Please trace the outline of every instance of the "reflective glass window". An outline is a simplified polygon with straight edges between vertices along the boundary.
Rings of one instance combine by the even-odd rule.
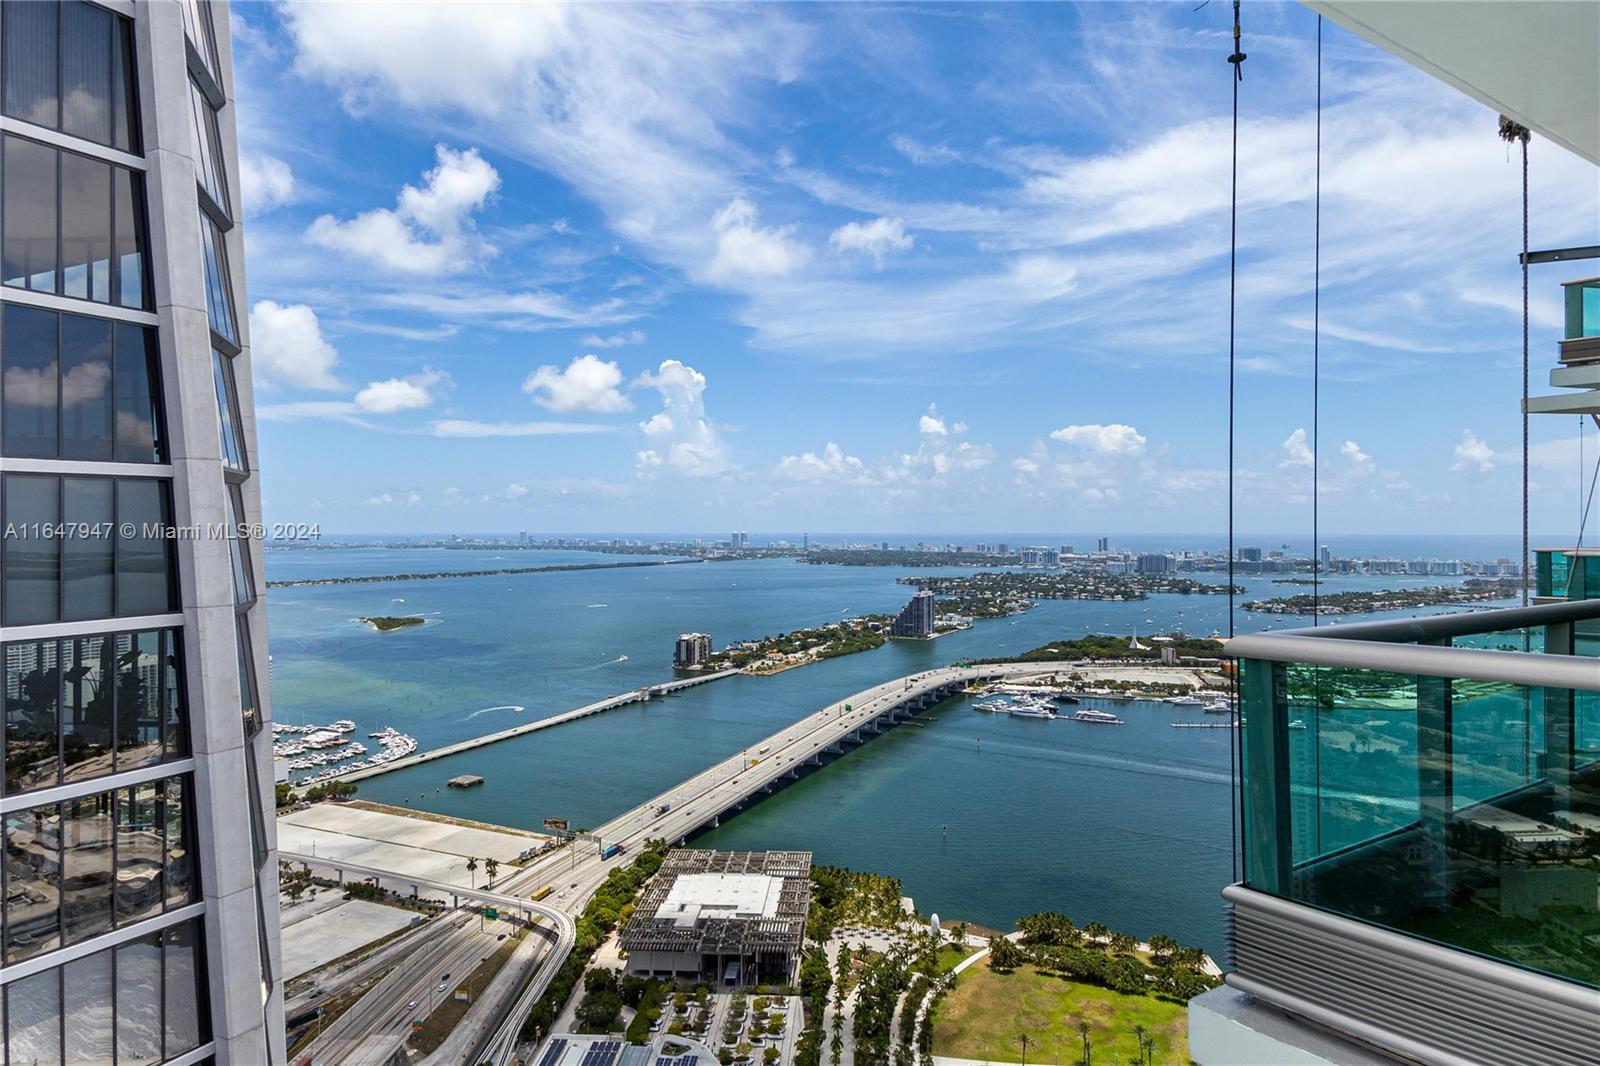
[[[114,483],[110,478],[69,477],[63,479],[62,492],[63,521],[70,534],[61,539],[62,567],[62,616],[65,621],[107,617],[113,614],[114,512]]]
[[[61,970],[50,969],[10,983],[5,987],[8,1061],[19,1066],[61,1066],[62,1016],[60,993]]]
[[[225,212],[229,209],[216,112],[198,87],[191,80],[190,87],[191,105],[196,136],[196,164],[199,183],[215,204]]]
[[[105,636],[91,636],[61,642],[63,665],[62,738],[63,777],[65,781],[80,781],[114,773],[114,702],[115,686],[114,641]]]
[[[162,630],[162,663],[161,676],[164,747],[168,759],[184,757],[189,752],[186,711],[183,697],[181,645],[181,630]]]
[[[110,268],[112,229],[111,165],[70,151],[61,155],[61,182],[63,295],[105,303],[111,301],[111,272]]]
[[[189,832],[190,817],[185,778],[171,778],[164,781],[165,842],[166,850],[165,877],[166,903],[169,908],[185,905],[194,898],[195,890]]]
[[[237,346],[238,340],[226,253],[226,246],[221,232],[213,220],[202,211],[200,215],[200,226],[205,273],[208,313],[212,332]]]
[[[241,708],[245,725],[246,737],[252,737],[260,731],[261,725],[258,712],[256,686],[249,643],[248,627],[245,620],[242,616],[237,619],[237,632],[241,702]]]
[[[244,519],[244,511],[241,491],[239,485],[228,485],[230,527],[228,533],[236,605],[243,606],[252,603],[255,599],[248,543],[240,534]]]
[[[59,117],[59,9],[57,5],[45,3],[0,4],[0,13],[3,17],[4,63],[4,112],[9,116],[50,128],[56,127]]]
[[[161,614],[172,609],[169,539],[147,535],[170,523],[170,504],[165,483],[147,479],[119,479],[117,483],[117,511],[119,527],[116,556],[116,588],[118,613],[124,615]],[[134,537],[122,535],[131,522]]]
[[[115,459],[120,462],[162,462],[165,457],[157,335],[154,329],[118,322],[115,332],[115,378],[116,400],[115,431]]]
[[[4,365],[0,379],[0,398],[4,399],[0,413],[0,434],[3,438],[3,455],[18,457],[56,457],[58,453],[58,382],[57,357],[59,322],[55,312],[9,304],[3,310],[3,342],[0,346],[0,364]]]
[[[61,458],[108,461],[113,458],[113,407],[112,398],[114,322],[78,315],[62,315],[60,326],[60,352]]]
[[[13,625],[53,621],[58,618],[59,568],[59,539],[55,534],[60,517],[59,502],[59,479],[53,476],[12,474],[4,477],[4,518],[7,534],[4,538],[3,593],[5,623]]]
[[[164,815],[160,807],[157,782],[149,782],[116,791],[116,883],[115,902],[116,918],[119,925],[150,917],[161,912],[164,902]]]
[[[163,685],[163,664],[160,631],[147,631],[119,634],[115,637],[117,674],[116,714],[117,755],[116,765],[119,772],[157,763],[163,759],[163,719],[160,702]]]
[[[62,674],[57,641],[49,640],[12,643],[5,646],[5,792],[15,794],[58,784],[58,729]]]
[[[113,864],[111,794],[99,793],[63,802],[61,905],[64,942],[70,944],[110,931],[113,926]]]
[[[62,5],[61,19],[62,51],[61,59],[62,91],[61,128],[64,132],[103,144],[112,144],[114,116],[113,91],[114,77],[113,60],[116,44],[115,24],[120,20],[109,11],[87,3],[67,3]]]
[[[64,1015],[71,1021],[65,1027],[65,1059],[68,1066],[109,1066],[115,1055],[113,992],[113,953],[108,949],[71,962],[63,970]]]
[[[148,287],[145,268],[146,242],[144,181],[141,174],[116,166],[113,177],[114,254],[117,262],[117,301],[122,307],[149,308]]]
[[[59,805],[52,804],[5,814],[4,856],[6,893],[4,905],[5,962],[15,963],[61,946]]]
[[[118,1066],[146,1066],[160,1061],[162,1040],[162,975],[160,934],[152,934],[119,946],[116,950],[116,1037]]]
[[[163,955],[165,986],[165,1057],[171,1058],[191,1050],[202,1042],[204,1034],[204,1012],[201,997],[199,960],[201,948],[198,942],[199,928],[193,923],[182,923],[163,932]]]
[[[0,275],[6,285],[46,292],[57,291],[57,269],[58,208],[57,187],[58,153],[52,148],[16,137],[5,136],[3,150],[4,184],[3,207],[3,264]],[[3,5],[7,9],[49,5]]]
[[[61,3],[13,3],[4,5],[4,111],[8,116],[126,151],[136,150],[131,23],[100,6],[78,0]]]
[[[214,347],[212,351],[215,389],[219,416],[219,443],[223,460],[231,468],[242,471],[245,467],[244,452],[239,431],[239,422],[232,359]]]

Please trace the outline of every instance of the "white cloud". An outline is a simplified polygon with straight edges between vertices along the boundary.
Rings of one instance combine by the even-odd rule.
[[[647,338],[645,333],[637,329],[626,332],[605,337],[597,335],[585,336],[580,343],[586,348],[611,348],[644,343]]]
[[[1347,458],[1359,471],[1367,471],[1373,469],[1373,462],[1371,456],[1363,451],[1355,441],[1347,440],[1340,446],[1340,454]]]
[[[809,451],[796,455],[788,455],[781,458],[774,470],[776,476],[792,480],[811,482],[869,483],[873,480],[865,465],[859,458],[846,454],[836,442],[828,442],[821,455]]]
[[[1304,428],[1296,428],[1281,446],[1283,456],[1279,463],[1280,467],[1313,467],[1314,457],[1307,443],[1308,437]]]
[[[588,434],[612,432],[612,427],[590,424],[543,421],[523,422],[488,422],[458,419],[447,419],[432,423],[433,436],[451,438],[482,438]]]
[[[387,492],[376,493],[368,497],[364,502],[369,506],[389,506],[397,504],[403,504],[407,506],[416,506],[422,502],[422,496],[414,490],[401,493]]]
[[[317,218],[307,231],[307,239],[322,247],[340,251],[401,273],[434,275],[458,272],[495,253],[495,249],[476,234],[472,217],[501,185],[499,173],[472,148],[459,152],[441,144],[436,146],[437,165],[423,175],[424,186],[405,185],[400,191],[395,209],[373,209],[345,222],[326,214]]]
[[[758,227],[758,210],[750,200],[739,197],[730,202],[714,216],[711,225],[717,236],[715,256],[706,271],[707,278],[716,281],[727,281],[744,277],[782,277],[803,266],[810,258],[811,248],[793,238],[796,226]]]
[[[938,417],[936,413],[930,409],[929,413],[919,417],[918,426],[918,433],[925,436],[947,436],[949,431],[944,421]]]
[[[631,408],[631,402],[618,390],[624,377],[617,363],[603,361],[591,353],[575,358],[564,370],[552,365],[541,366],[524,380],[522,387],[538,404],[558,413],[582,412],[597,413],[617,413]]]
[[[840,253],[860,253],[871,258],[880,270],[889,254],[911,250],[915,239],[905,232],[904,220],[897,217],[878,217],[866,223],[850,222],[834,230],[828,241]]]
[[[1148,440],[1133,427],[1125,424],[1085,424],[1071,425],[1053,431],[1048,435],[1054,440],[1078,446],[1097,453],[1108,455],[1138,455],[1144,452]]]
[[[295,199],[296,189],[294,176],[290,167],[285,161],[269,155],[247,152],[241,154],[239,160],[239,174],[244,208],[247,215],[260,215],[291,202]]]
[[[393,414],[405,411],[429,407],[435,400],[434,388],[450,384],[449,376],[441,372],[430,369],[404,378],[393,378],[371,382],[357,393],[354,399],[355,406],[362,412],[372,414]]]
[[[664,408],[639,426],[652,445],[638,454],[638,468],[641,474],[664,466],[689,477],[714,477],[726,472],[730,464],[714,426],[707,416],[704,398],[707,381],[702,373],[675,359],[662,361],[656,371],[643,374],[635,381],[636,386],[654,388],[660,396]]]
[[[1462,439],[1454,448],[1452,470],[1461,471],[1487,472],[1496,465],[1495,452],[1469,429],[1464,431]]]
[[[305,304],[283,305],[270,300],[260,300],[252,307],[249,315],[252,346],[252,363],[255,375],[265,383],[274,383],[309,389],[335,390],[347,387],[333,373],[338,360],[337,351],[323,338],[316,313]]]
[[[944,165],[961,161],[963,157],[961,153],[944,144],[934,145],[926,145],[911,137],[902,134],[894,136],[891,140],[892,147],[911,162],[919,166]]]

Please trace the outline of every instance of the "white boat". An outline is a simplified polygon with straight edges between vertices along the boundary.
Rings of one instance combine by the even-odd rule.
[[[1177,696],[1169,699],[1168,702],[1174,705],[1200,705],[1205,701],[1193,696]]]
[[[1094,724],[1125,724],[1116,714],[1091,708],[1083,708],[1068,717],[1072,720]]]
[[[1308,729],[1307,725],[1303,719],[1294,719],[1288,723],[1287,729],[1302,731]]]
[[[1052,719],[1057,717],[1054,711],[1046,707],[1025,704],[1011,707],[1007,712],[1012,717],[1043,719]]]
[[[1223,714],[1231,712],[1232,707],[1229,701],[1219,699],[1206,703],[1202,709],[1204,713],[1211,714]]]

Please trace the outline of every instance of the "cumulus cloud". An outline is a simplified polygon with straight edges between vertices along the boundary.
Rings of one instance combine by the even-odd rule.
[[[1340,454],[1346,458],[1360,471],[1367,471],[1373,469],[1373,461],[1370,455],[1364,452],[1357,443],[1351,440],[1346,440],[1340,447]]]
[[[833,230],[828,241],[838,253],[860,253],[871,258],[880,270],[889,254],[911,250],[915,239],[906,233],[903,219],[896,217],[879,217],[865,223],[851,222]]]
[[[1308,437],[1304,428],[1296,428],[1281,446],[1282,457],[1279,464],[1282,467],[1310,467],[1314,465],[1314,457],[1307,443]]]
[[[635,382],[635,386],[656,389],[663,409],[638,426],[649,441],[649,447],[638,452],[638,472],[647,473],[665,467],[688,477],[715,477],[727,471],[729,462],[715,428],[707,416],[704,398],[707,381],[703,374],[678,360],[669,359],[662,362],[656,371],[643,373]]]
[[[460,272],[496,251],[476,233],[473,216],[501,186],[499,174],[473,147],[459,152],[441,144],[436,146],[437,165],[424,174],[422,187],[407,185],[401,189],[395,209],[373,209],[345,222],[323,214],[308,229],[307,236],[314,244],[364,259],[396,272],[434,275]]]
[[[419,374],[371,382],[355,394],[354,405],[363,413],[384,415],[425,408],[431,405],[436,398],[435,389],[450,384],[448,374],[428,368]]]
[[[714,216],[711,225],[717,236],[716,253],[706,272],[711,281],[726,281],[743,277],[782,277],[803,266],[810,259],[811,249],[793,237],[796,226],[758,227],[758,208],[750,201],[739,196],[729,203]]]
[[[809,482],[868,482],[872,480],[865,465],[859,458],[847,455],[837,443],[829,441],[820,455],[811,451],[782,457],[775,468],[775,475],[786,479]]]
[[[1148,440],[1133,427],[1125,424],[1076,424],[1057,429],[1049,434],[1052,439],[1081,447],[1087,450],[1106,455],[1137,455],[1143,453]]]
[[[936,411],[930,407],[930,412],[919,417],[918,426],[918,433],[925,436],[947,436],[950,432],[944,421],[938,417]]]
[[[289,165],[281,159],[260,153],[241,153],[239,161],[239,174],[244,208],[247,215],[260,215],[295,200],[296,189],[294,176]]]
[[[1488,472],[1496,465],[1495,452],[1469,429],[1464,431],[1462,439],[1454,448],[1452,470],[1461,471]]]
[[[522,384],[523,391],[531,395],[536,403],[555,412],[617,413],[631,408],[631,403],[620,391],[623,375],[617,363],[604,361],[591,353],[574,359],[564,370],[552,365],[541,366],[527,377]]]
[[[260,300],[252,307],[249,314],[252,345],[252,364],[256,377],[265,383],[274,383],[309,389],[334,390],[346,388],[333,371],[339,359],[336,350],[322,335],[317,316],[311,307],[303,304],[283,305],[270,300]]]
[[[645,333],[636,329],[626,332],[604,337],[597,335],[591,335],[582,339],[581,344],[588,348],[609,348],[641,344],[647,339]]]
[[[415,506],[423,502],[420,494],[414,491],[405,492],[386,492],[376,493],[368,497],[364,502],[369,506],[387,506],[401,504],[408,506]]]

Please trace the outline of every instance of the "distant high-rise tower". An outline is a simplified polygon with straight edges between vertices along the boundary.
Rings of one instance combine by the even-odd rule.
[[[3,957],[5,1051],[11,1063],[172,1062],[254,1066],[285,1063],[264,606],[258,601],[262,564],[258,489],[228,6],[222,2],[124,3],[6,3],[3,8],[3,266],[0,270],[0,490],[7,526],[106,530],[68,540],[7,536],[1,577],[6,705]]]
[[[919,590],[902,609],[891,624],[890,635],[896,637],[932,637],[935,626],[935,598],[932,590]]]
[[[703,666],[712,654],[712,639],[707,633],[686,633],[680,635],[676,641],[673,664],[675,669],[688,669]]]
[[[1108,551],[1109,541],[1108,537],[1099,537],[1097,543],[1097,552],[1104,553]]]
[[[1320,564],[1320,569],[1324,572],[1328,570],[1331,562],[1331,552],[1327,545],[1320,546],[1318,556]]]
[[[802,545],[803,550],[809,551],[811,546],[811,539],[808,533],[807,534],[803,534]]]

